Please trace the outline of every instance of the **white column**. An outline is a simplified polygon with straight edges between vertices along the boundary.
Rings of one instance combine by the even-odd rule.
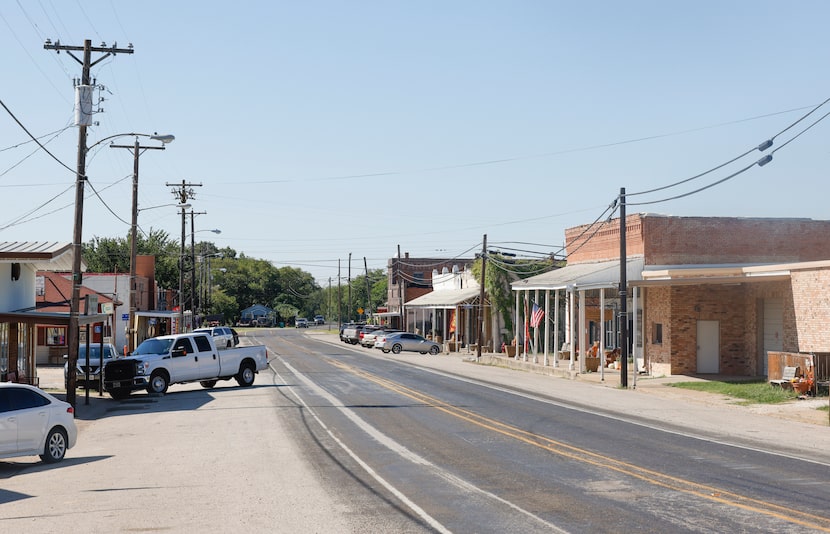
[[[605,305],[605,293],[604,288],[600,288],[600,342],[598,355],[600,359],[599,361],[600,379],[604,382],[605,354],[605,339],[606,335],[605,328],[606,323],[604,319]]]
[[[518,336],[519,330],[519,314],[520,296],[521,292],[516,290],[516,296],[514,312],[514,338],[516,349],[516,355],[518,358],[519,350]]]
[[[544,309],[545,313],[544,320],[544,365],[547,366],[548,364],[548,360],[550,340],[549,324],[550,324],[549,318],[550,318],[549,310],[550,298],[550,290],[546,288],[545,293],[545,304]]]
[[[587,332],[586,321],[585,298],[585,290],[579,290],[579,337],[578,341],[579,345],[579,372],[583,374],[586,370],[586,363],[585,359],[587,352]]]
[[[533,362],[538,364],[538,358],[539,336],[539,327],[534,328],[533,349]],[[534,295],[534,301],[538,306],[539,298],[539,291],[540,290],[536,289]]]
[[[633,324],[632,328],[633,336],[633,351],[632,349],[633,357],[633,371],[632,388],[636,388],[636,383],[639,369],[637,364],[639,351],[637,342],[638,334],[640,334],[638,329],[639,325],[638,316],[638,287],[634,286],[632,288],[633,298],[633,302],[632,306],[633,310]]]
[[[569,293],[569,308],[566,341],[569,345],[570,351],[570,355],[569,370],[573,370],[575,366],[575,353],[574,330],[575,308],[575,296],[574,291],[576,290],[572,287],[568,289]]]
[[[559,330],[560,330],[558,326],[560,318],[559,319],[560,299],[560,292],[558,288],[555,291],[554,304],[554,358],[553,363],[554,367],[558,367],[559,363],[558,353],[561,347],[560,343]]]

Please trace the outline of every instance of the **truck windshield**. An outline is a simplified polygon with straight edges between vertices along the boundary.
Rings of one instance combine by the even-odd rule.
[[[155,354],[164,354],[168,353],[172,344],[175,339],[160,339],[152,338],[144,341],[133,351],[132,355]]]

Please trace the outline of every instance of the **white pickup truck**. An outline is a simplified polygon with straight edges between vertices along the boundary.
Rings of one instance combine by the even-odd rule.
[[[198,381],[204,388],[211,388],[220,380],[235,378],[240,386],[247,387],[253,384],[256,373],[267,368],[266,346],[249,346],[217,350],[212,336],[202,332],[193,332],[145,339],[127,358],[118,359],[107,362],[104,368],[104,389],[115,399],[127,398],[133,390],[145,389],[149,393],[164,394],[170,384],[194,382]]]

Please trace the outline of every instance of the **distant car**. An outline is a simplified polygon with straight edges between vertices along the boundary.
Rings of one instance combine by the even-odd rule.
[[[309,324],[307,318],[297,318],[295,321],[295,327],[298,328],[308,328]]]
[[[397,354],[403,351],[409,351],[435,355],[441,351],[441,345],[435,342],[428,340],[421,336],[416,334],[405,332],[398,332],[394,333],[384,334],[376,338],[375,347],[381,349],[385,354],[390,352]]]
[[[0,458],[39,455],[43,462],[54,463],[62,460],[67,450],[75,445],[78,434],[74,419],[74,410],[72,406],[33,386],[7,382],[2,382],[0,386]]]
[[[229,348],[235,346],[233,331],[228,327],[217,326],[217,327],[198,328],[193,331],[196,332],[200,332],[209,333],[213,337],[214,343],[218,349]]]
[[[314,318],[314,324],[317,325],[325,325],[325,320],[324,316],[320,315],[316,315]]]
[[[250,318],[241,318],[236,324],[237,327],[248,327],[255,326],[252,319]]]
[[[365,347],[374,347],[377,340],[377,337],[386,334],[396,333],[401,331],[397,329],[387,328],[382,328],[372,331],[364,332],[360,340],[360,344]]]
[[[97,388],[100,382],[101,362],[100,355],[101,351],[101,347],[100,343],[92,343],[89,347],[89,383],[87,383],[87,360],[86,356],[87,344],[79,344],[78,358],[76,365],[76,387]],[[104,343],[104,365],[115,358],[119,357],[118,352],[111,343]],[[68,360],[64,365],[64,376],[65,382],[68,378]],[[64,360],[68,359],[68,355],[64,355]]]

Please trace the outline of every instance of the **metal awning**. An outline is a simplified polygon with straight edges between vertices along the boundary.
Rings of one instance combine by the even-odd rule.
[[[6,312],[0,314],[0,323],[19,323],[64,326],[68,326],[70,315],[69,313],[52,312]],[[78,315],[78,322],[81,326],[98,323],[105,323],[110,319],[111,315],[107,314],[91,314],[89,315]]]
[[[71,271],[73,266],[73,252],[71,243],[59,242],[0,242],[0,263],[19,263],[31,265],[35,270],[54,271]],[[82,260],[82,271],[86,268]]]
[[[406,308],[452,309],[459,305],[475,299],[480,295],[480,288],[470,288],[458,290],[437,290],[412,300],[405,303]]]
[[[511,283],[512,291],[537,290],[576,289],[581,290],[607,288],[618,288],[620,280],[620,260],[575,264]],[[643,278],[644,257],[629,257],[626,262],[626,278],[632,284]]]

